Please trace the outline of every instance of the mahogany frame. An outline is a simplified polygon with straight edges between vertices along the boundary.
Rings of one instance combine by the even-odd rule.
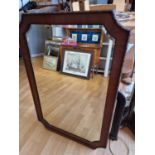
[[[46,128],[68,138],[92,148],[106,147],[108,139],[109,133],[115,102],[116,97],[119,83],[120,79],[121,71],[126,50],[129,35],[129,31],[124,29],[119,25],[115,19],[112,11],[91,11],[89,12],[75,12],[67,13],[63,12],[59,13],[43,14],[23,14],[21,23],[20,24],[20,46],[26,69],[27,74],[29,81],[33,98],[36,111],[38,120],[43,123]],[[112,66],[107,93],[105,108],[103,114],[103,119],[101,133],[100,140],[91,142],[83,138],[63,130],[52,125],[47,122],[43,116],[42,110],[41,106],[38,92],[32,65],[31,63],[31,59],[27,42],[26,37],[26,33],[29,29],[31,24],[56,24],[61,25],[70,24],[99,24],[104,25],[107,30],[111,36],[115,38],[115,43],[113,59]]]

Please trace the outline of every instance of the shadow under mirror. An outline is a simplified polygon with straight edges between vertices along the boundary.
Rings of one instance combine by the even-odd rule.
[[[26,35],[32,63],[36,81],[39,96],[44,119],[50,124],[92,142],[93,141],[99,141],[101,132],[104,110],[111,68],[111,64],[113,59],[113,50],[115,43],[115,39],[111,36],[109,34],[103,25],[32,25]]]

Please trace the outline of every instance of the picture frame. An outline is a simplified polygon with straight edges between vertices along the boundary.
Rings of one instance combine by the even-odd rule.
[[[87,43],[88,38],[87,34],[82,34],[81,36],[81,40],[84,41],[86,41]]]
[[[92,11],[88,12],[84,11],[85,12],[74,12],[66,13],[68,12],[51,13],[27,14],[23,14],[21,19],[19,32],[20,48],[22,52],[22,55],[24,62],[27,74],[31,89],[35,107],[38,120],[49,130],[63,136],[94,149],[101,147],[106,148],[108,142],[109,132],[111,125],[113,113],[115,106],[117,93],[120,80],[122,67],[127,47],[128,39],[129,39],[130,31],[125,29],[118,23],[116,19],[113,11]],[[56,127],[54,124],[50,124],[44,117],[41,105],[41,100],[40,100],[36,82],[36,80],[31,60],[30,55],[30,50],[28,45],[28,41],[26,39],[26,34],[32,24],[46,24],[55,25],[62,24],[66,25],[73,24],[77,25],[78,24],[95,24],[93,23],[100,25],[104,25],[109,33],[116,39],[116,42],[114,48],[113,63],[112,61],[111,72],[109,78],[109,82],[107,94],[105,103],[101,103],[106,107],[103,111],[102,124],[100,139],[96,141],[88,141],[87,139],[80,137],[61,128]]]
[[[61,72],[68,75],[84,78],[89,79],[90,77],[92,63],[93,53],[92,51],[83,51],[85,50],[80,51],[79,49],[69,49],[65,48],[63,52],[63,55],[61,68]]]
[[[92,42],[98,42],[99,39],[99,35],[95,34],[93,34],[92,37]]]
[[[59,56],[60,48],[60,43],[55,41],[50,40],[46,40],[45,43],[45,50],[44,55],[48,56],[52,56],[57,57]]]
[[[71,38],[74,39],[77,43],[77,34],[73,33],[72,32]]]
[[[45,49],[43,59],[43,66],[41,66],[45,69],[52,70],[56,71],[58,68],[58,62],[60,50],[60,43],[58,42],[56,42],[52,40],[46,40],[45,43]]]
[[[79,44],[88,44],[93,46],[96,45],[101,44],[103,42],[105,34],[103,32],[101,28],[83,28],[85,29],[81,28],[66,28],[66,32],[67,36],[72,38],[73,39]]]
[[[44,55],[43,62],[43,68],[45,69],[52,70],[56,71],[57,70],[58,58],[59,57],[49,56]]]

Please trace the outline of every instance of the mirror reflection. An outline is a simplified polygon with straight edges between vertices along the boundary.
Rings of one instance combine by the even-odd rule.
[[[102,124],[104,110],[111,67],[113,56],[113,49],[116,41],[108,33],[103,25],[93,25],[32,25],[27,33],[27,41],[30,53],[34,72],[44,118],[51,124],[57,127],[90,141],[96,141],[100,139],[100,136]]]

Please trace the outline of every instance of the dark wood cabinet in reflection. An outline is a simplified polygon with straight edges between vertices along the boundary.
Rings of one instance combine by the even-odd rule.
[[[60,49],[60,59],[62,62],[63,49],[68,47],[68,48],[72,49],[76,49],[80,50],[89,51],[87,52],[92,51],[93,53],[93,64],[91,65],[95,66],[99,64],[99,58],[101,53],[102,43],[104,38],[104,34],[102,30],[101,29],[97,29],[93,28],[94,29],[82,28],[65,28],[66,34],[66,36],[73,38],[73,36],[76,36],[76,39],[77,45],[73,46],[67,45],[62,45]],[[88,36],[88,38],[86,38],[86,41],[81,39],[84,35]]]

